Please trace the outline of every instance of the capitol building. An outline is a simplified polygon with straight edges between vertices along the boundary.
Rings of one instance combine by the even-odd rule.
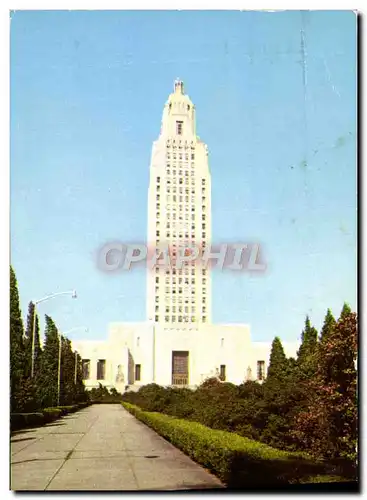
[[[135,390],[139,387],[153,382],[163,386],[195,387],[209,377],[216,376],[223,380],[239,384],[247,380],[264,380],[269,362],[271,343],[251,341],[249,324],[213,324],[211,318],[211,269],[189,260],[182,266],[155,266],[147,268],[147,284],[146,297],[147,317],[146,322],[134,323],[110,323],[107,340],[94,340],[72,341],[73,347],[81,355],[83,362],[83,377],[87,388],[97,387],[99,383],[110,388],[114,387],[120,392]],[[160,134],[153,144],[150,167],[150,179],[148,193],[148,210],[147,247],[158,248],[163,244],[170,248],[174,258],[182,245],[199,244],[204,251],[209,248],[212,240],[211,223],[211,180],[207,146],[196,134],[196,108],[184,89],[183,81],[175,80],[173,90],[164,106]],[[295,356],[299,343],[283,343],[286,356]]]

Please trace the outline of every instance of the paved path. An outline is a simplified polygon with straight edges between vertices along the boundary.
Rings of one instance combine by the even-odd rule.
[[[222,487],[220,481],[131,415],[120,404],[114,405],[94,405],[40,428],[28,429],[14,433],[11,439],[11,490],[17,490],[149,490],[163,490],[217,488]]]

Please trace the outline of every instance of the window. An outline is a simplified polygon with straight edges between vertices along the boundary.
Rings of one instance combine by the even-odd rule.
[[[106,361],[104,360],[98,360],[97,365],[97,380],[104,380],[105,378],[105,371]]]
[[[226,365],[220,365],[220,377],[219,377],[221,381],[225,381],[226,379]]]
[[[261,360],[262,361],[257,361],[257,378],[260,382],[261,381],[265,379],[265,361]]]
[[[137,337],[137,346],[140,346],[140,337]]]
[[[182,135],[183,127],[183,122],[181,121],[176,121],[176,131],[177,135]]]
[[[88,380],[90,377],[90,360],[88,359],[83,359],[82,362],[82,372],[83,380]]]
[[[141,364],[136,364],[135,367],[135,381],[140,381],[141,379]]]
[[[159,321],[159,317],[157,314],[155,317],[155,321],[158,322]]]

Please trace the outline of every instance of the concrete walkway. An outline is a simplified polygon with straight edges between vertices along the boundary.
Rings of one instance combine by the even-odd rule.
[[[164,490],[222,488],[220,481],[131,415],[120,404],[114,405],[94,405],[40,428],[28,429],[14,433],[11,439],[11,490],[96,490]]]

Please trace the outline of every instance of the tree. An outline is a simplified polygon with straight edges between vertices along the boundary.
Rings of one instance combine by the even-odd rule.
[[[75,352],[72,351],[70,339],[62,336],[61,368],[60,389],[60,405],[71,405],[78,401],[78,397],[80,394],[80,387],[78,377],[75,383],[75,373],[76,363]],[[83,390],[85,385],[82,382]]]
[[[26,328],[25,337],[25,351],[26,355],[25,366],[25,371],[28,377],[31,375],[32,357],[32,353],[33,331],[34,322],[35,306],[33,302],[31,301],[28,306],[27,324]],[[39,322],[38,315],[36,314],[34,347],[34,375],[36,379],[38,375],[40,367],[40,360],[42,351],[41,348],[40,339]]]
[[[320,344],[317,355],[317,370],[315,376],[308,381],[308,408],[299,414],[295,422],[295,429],[294,433],[300,444],[315,454],[327,458],[341,458],[355,461],[356,457],[357,431],[357,380],[355,363],[357,358],[357,315],[346,309],[337,322]]]
[[[285,445],[292,448],[294,439],[290,439],[290,428],[293,416],[298,410],[301,397],[300,388],[295,377],[294,369],[295,361],[293,358],[287,359],[280,339],[276,337],[273,342],[271,352],[267,378],[264,385],[264,396],[266,412],[266,418],[261,435],[261,439],[271,445],[281,447]]]
[[[39,396],[39,400],[42,408],[57,406],[58,380],[58,370],[59,348],[59,334],[56,326],[52,319],[47,315],[45,315],[46,325],[44,347],[41,360],[40,373],[40,377],[38,385]]]
[[[267,382],[278,381],[283,381],[285,376],[288,371],[288,364],[286,356],[281,341],[279,337],[275,337],[272,343],[269,365],[267,375]]]
[[[339,320],[340,319],[347,317],[351,314],[351,310],[350,306],[346,303],[344,303],[343,306]]]
[[[18,285],[15,273],[12,267],[10,267],[10,406],[12,412],[21,411],[23,405],[20,390],[24,376],[24,345],[23,338],[24,332],[19,301]]]
[[[297,362],[298,380],[307,380],[314,375],[316,368],[316,360],[315,356],[317,351],[317,336],[318,338],[317,330],[311,325],[310,320],[308,316],[306,316],[305,325],[301,338],[302,340],[300,347],[297,353]]]
[[[336,322],[334,318],[330,309],[328,309],[325,317],[323,326],[320,335],[320,342],[326,342],[329,337],[331,334],[333,329],[335,328]]]
[[[77,364],[77,371],[76,384],[75,403],[87,401],[89,398],[88,393],[85,388],[84,382],[83,381],[82,360],[81,356],[77,353],[76,352]]]

